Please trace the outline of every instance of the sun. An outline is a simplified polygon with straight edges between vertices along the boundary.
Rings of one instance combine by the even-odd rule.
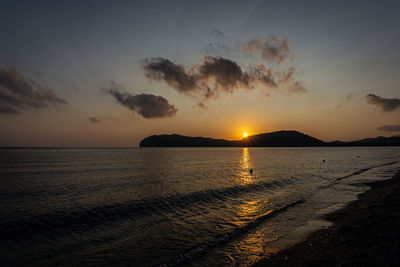
[[[246,132],[242,134],[244,135],[243,136],[244,138],[248,137],[248,133]]]

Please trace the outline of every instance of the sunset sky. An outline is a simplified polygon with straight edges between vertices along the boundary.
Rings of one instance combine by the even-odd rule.
[[[141,139],[149,135],[178,133],[184,135],[231,139],[240,139],[246,131],[249,135],[286,129],[299,131],[326,141],[341,140],[345,141],[381,135],[388,136],[400,134],[400,1],[285,1],[16,1],[0,0],[0,146],[136,147]]]

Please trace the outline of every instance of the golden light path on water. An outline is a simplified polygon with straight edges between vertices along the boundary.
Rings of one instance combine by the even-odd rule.
[[[234,244],[234,253],[240,255],[248,255],[248,261],[253,263],[255,259],[258,258],[257,255],[263,254],[264,250],[265,243],[264,236],[261,232],[257,231],[250,234],[244,239]],[[256,200],[246,201],[238,207],[237,214],[237,221],[239,222],[238,226],[243,227],[253,220],[261,212],[262,208],[261,202]],[[233,259],[233,256],[226,255],[231,259]]]
[[[240,174],[237,180],[238,185],[244,185],[248,184],[253,183],[256,181],[255,177],[250,173],[250,169],[252,169],[252,165],[250,161],[249,148],[246,147],[242,149],[242,154],[240,162]]]
[[[249,255],[251,257],[247,259],[252,263],[258,256],[264,252],[265,237],[261,232],[257,232],[249,235],[246,239],[236,243],[234,246],[235,248],[233,253],[237,254],[241,254],[245,252],[245,255]],[[237,214],[234,220],[237,227],[242,227],[246,225],[257,217],[262,213],[262,208],[265,203],[264,201],[254,200],[245,201],[237,207]],[[238,185],[245,185],[255,183],[257,180],[255,173],[250,173],[250,170],[253,169],[253,165],[251,161],[250,152],[249,148],[246,147],[242,149],[242,153],[240,163],[240,174],[237,179]],[[227,251],[225,254],[234,265],[236,263],[234,255],[230,255]]]

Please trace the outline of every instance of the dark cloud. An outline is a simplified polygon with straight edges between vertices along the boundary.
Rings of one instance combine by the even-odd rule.
[[[0,114],[16,114],[20,113],[17,109],[13,108],[13,107],[1,102],[0,100]],[[1,88],[0,90],[0,99],[1,97]]]
[[[383,125],[385,126],[378,127],[377,130],[391,132],[400,132],[400,125]]]
[[[44,87],[32,80],[27,79],[20,73],[12,69],[0,69],[0,114],[14,114],[21,113],[21,110],[33,108],[38,109],[47,108],[51,105],[65,105],[69,103],[61,98],[52,90]]]
[[[110,89],[103,89],[104,93],[112,95],[120,104],[136,112],[145,118],[149,119],[152,118],[156,118],[171,117],[176,115],[177,110],[174,105],[170,104],[167,99],[161,96],[157,96],[150,94],[142,94],[132,95],[128,93],[124,92],[120,92],[119,88],[112,88]]]
[[[276,87],[277,85],[273,76],[272,70],[268,69],[262,64],[252,67],[247,71],[243,70],[242,67],[232,60],[221,57],[204,56],[202,64],[194,65],[188,70],[181,65],[176,64],[167,59],[159,58],[146,59],[142,61],[146,77],[151,80],[158,81],[164,81],[170,86],[180,93],[192,96],[199,97],[204,100],[206,99],[219,97],[221,93],[232,93],[236,90],[241,89],[252,89],[257,85],[261,85],[265,87]]]
[[[263,64],[258,64],[260,65],[251,66],[249,72],[252,80],[260,82],[263,85],[270,88],[275,88],[279,85],[277,81],[274,80],[274,75],[272,69],[270,69],[266,68]]]
[[[162,80],[182,93],[187,93],[196,89],[196,83],[195,79],[192,75],[187,73],[185,69],[182,65],[176,64],[169,60],[160,57],[156,58],[142,60],[142,66],[145,71],[145,75],[148,79],[158,81]]]
[[[389,112],[399,108],[400,106],[400,99],[396,98],[383,98],[374,94],[370,94],[366,95],[367,102],[372,105],[376,105],[381,111],[385,112]]]
[[[265,39],[258,37],[254,37],[253,39],[246,43],[240,45],[241,50],[247,53],[255,55],[260,56],[269,63],[274,62],[278,64],[282,63],[284,61],[292,56],[287,39],[279,39],[273,36]]]
[[[94,123],[100,123],[101,122],[98,118],[94,117],[89,117],[89,122]]]
[[[249,89],[253,88],[252,82],[253,78],[249,73],[243,71],[241,67],[235,62],[221,57],[216,57],[206,56],[203,63],[197,66],[195,72],[194,76],[197,86],[202,87],[207,91],[206,97],[218,97],[220,91],[223,91],[232,93],[236,89],[240,88],[240,87]]]

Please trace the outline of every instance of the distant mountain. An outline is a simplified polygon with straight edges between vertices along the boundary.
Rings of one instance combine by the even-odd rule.
[[[155,135],[144,138],[140,143],[139,147],[305,147],[326,146],[331,147],[354,146],[400,146],[400,136],[385,137],[381,136],[374,138],[368,138],[349,142],[341,141],[325,142],[297,131],[278,131],[276,132],[266,133],[250,136],[241,140],[231,141],[222,139],[218,139],[199,137],[189,137],[176,134],[168,135]]]
[[[266,133],[250,136],[240,141],[247,146],[258,147],[299,147],[320,146],[324,146],[326,143],[318,139],[305,134],[301,133],[297,131],[278,131],[276,132]]]
[[[396,136],[388,137],[379,136],[379,137],[372,138],[368,138],[354,141],[346,142],[341,141],[327,142],[326,145],[329,146],[400,146],[400,136]]]
[[[192,137],[184,136],[176,134],[170,135],[154,135],[144,138],[140,143],[139,147],[227,147],[240,146],[240,141],[230,141],[222,139],[216,139],[200,137]]]
[[[250,136],[241,140],[234,141],[230,141],[222,139],[216,139],[200,137],[191,137],[174,134],[170,135],[155,135],[147,137],[140,142],[140,147],[242,147],[246,146],[253,147],[296,147],[319,146],[324,146],[325,142],[296,131],[280,131],[261,134]]]

